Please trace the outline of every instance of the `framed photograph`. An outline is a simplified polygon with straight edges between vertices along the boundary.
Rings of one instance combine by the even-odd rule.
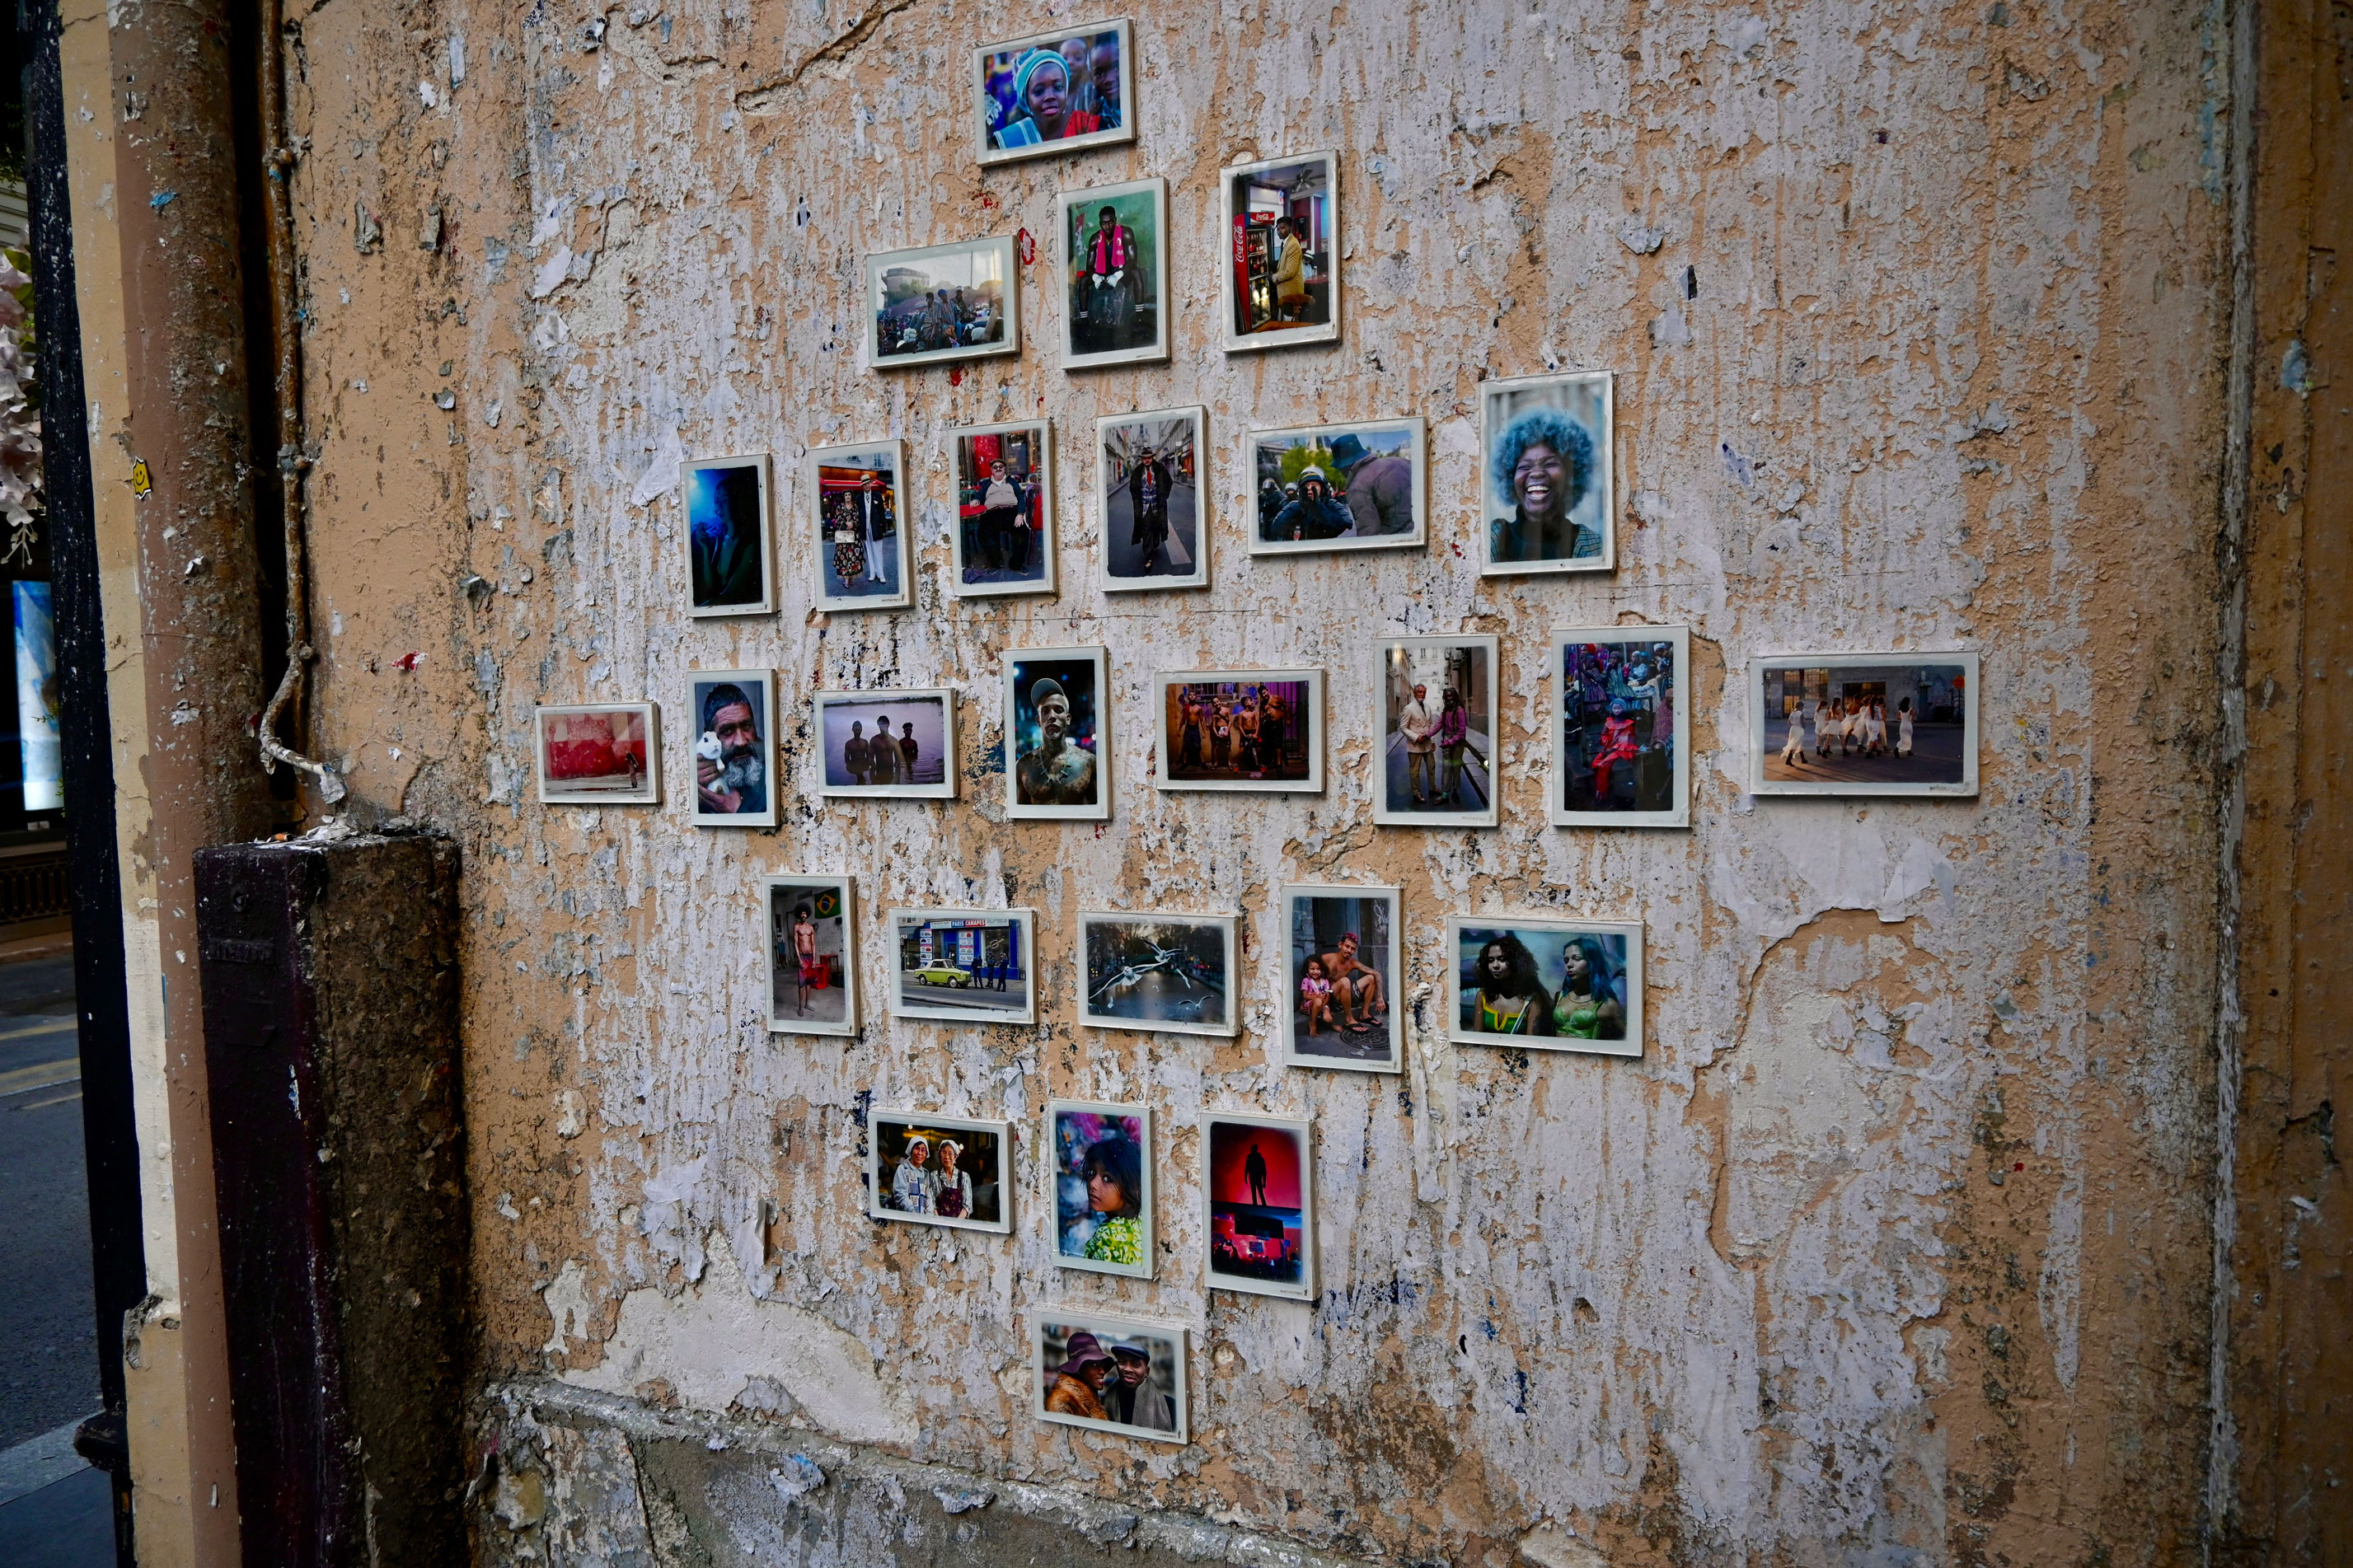
[[[1134,76],[1129,22],[1119,20],[1094,23],[979,47],[974,60],[975,109],[980,163],[985,165],[1134,140]]]
[[[1208,500],[1199,465],[1205,447],[1206,410],[1198,406],[1106,417],[1097,420],[1098,498],[1102,531],[1102,588],[1108,592],[1201,587],[1209,584]]]
[[[540,706],[534,712],[534,764],[540,803],[588,805],[659,804],[659,711],[652,702]]]
[[[772,1033],[851,1036],[858,1031],[853,882],[848,878],[771,875],[762,878],[770,974],[769,1028]]]
[[[864,262],[870,364],[878,370],[1019,353],[1018,289],[1015,238],[1008,237],[870,254]]]
[[[1254,432],[1249,438],[1248,463],[1257,492],[1251,553],[1264,555],[1422,546],[1428,537],[1424,479],[1427,470],[1424,421],[1414,418]]]
[[[1055,1227],[1056,1261],[1063,1268],[1148,1279],[1155,1273],[1152,1118],[1145,1106],[1050,1100],[1047,1110],[1050,1194]]]
[[[958,526],[952,539],[953,594],[963,598],[1055,592],[1056,546],[1050,438],[1049,423],[1041,420],[958,428],[951,432],[956,471]]]
[[[957,795],[956,692],[949,689],[892,689],[866,691],[819,690],[815,699],[822,773],[820,796],[951,799]]]
[[[1314,1300],[1312,1156],[1309,1123],[1303,1120],[1209,1113],[1201,1121],[1203,1229],[1208,1239],[1205,1280],[1209,1288],[1305,1300]]]
[[[1482,574],[1491,575],[1612,571],[1615,565],[1613,376],[1607,371],[1486,384],[1482,394]]]
[[[778,819],[775,788],[776,752],[773,670],[698,670],[691,672],[689,710],[697,731],[692,750],[697,780],[691,819],[696,826],[775,827]]]
[[[1552,763],[1548,806],[1553,825],[1581,826],[1689,826],[1690,724],[1683,678],[1689,666],[1689,627],[1683,626],[1556,629],[1552,636],[1551,669],[1559,685],[1552,725]]]
[[[1230,915],[1140,914],[1105,911],[1079,914],[1082,991],[1080,1023],[1097,1027],[1231,1037],[1240,1031],[1234,991],[1238,964],[1237,918]]]
[[[1493,636],[1392,638],[1376,645],[1377,768],[1373,781],[1376,824],[1430,826],[1494,826],[1498,818],[1493,768],[1497,705],[1494,683],[1498,668],[1498,641]]]
[[[1063,365],[1071,370],[1166,360],[1169,354],[1166,180],[1155,178],[1060,195],[1058,210],[1064,264]]]
[[[1182,1327],[1101,1316],[1082,1308],[1046,1309],[1031,1319],[1038,1418],[1042,1420],[1143,1439],[1182,1444],[1188,1440],[1186,1369],[1187,1331]]]
[[[1229,353],[1337,341],[1340,334],[1340,220],[1336,153],[1319,152],[1230,167],[1220,175],[1228,253],[1222,269],[1225,314],[1225,349]]]
[[[812,447],[807,455],[810,475],[808,512],[816,554],[816,607],[830,612],[905,608],[913,603],[903,442],[892,439],[870,443]]]
[[[1449,982],[1450,1038],[1456,1043],[1636,1057],[1642,1053],[1642,928],[1637,923],[1514,916],[1455,916],[1448,921],[1448,942],[1455,958]]]
[[[1279,895],[1284,1006],[1282,1057],[1286,1066],[1396,1073],[1405,1070],[1403,1032],[1394,1007],[1402,973],[1400,890],[1388,886],[1295,884],[1282,886]]]
[[[888,914],[894,963],[890,1009],[893,1016],[945,1019],[958,1022],[1034,1024],[1034,911],[1028,909],[892,909]]]
[[[690,616],[698,617],[763,614],[774,611],[769,463],[766,455],[694,460],[682,466],[691,588]]]
[[[1005,656],[1003,705],[1007,752],[1006,812],[1013,819],[1108,819],[1111,796],[1107,649],[1098,647],[1009,650]]]
[[[1976,699],[1979,655],[1968,652],[1809,654],[1756,658],[1749,676],[1751,793],[1760,795],[1903,796],[1973,797],[1978,792],[1978,710]]]
[[[874,1219],[1004,1233],[1010,1231],[1008,1122],[939,1116],[919,1111],[874,1110],[869,1112],[868,1161],[869,1214]]]
[[[1239,792],[1321,793],[1324,788],[1324,717],[1323,672],[1316,669],[1164,671],[1155,677],[1159,731],[1155,752],[1155,784],[1159,789]]]

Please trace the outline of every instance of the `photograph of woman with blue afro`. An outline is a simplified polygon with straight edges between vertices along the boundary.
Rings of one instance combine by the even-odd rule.
[[[1615,564],[1610,373],[1599,372],[1493,384],[1485,390],[1483,405],[1486,553],[1482,569],[1488,574],[1612,570]]]

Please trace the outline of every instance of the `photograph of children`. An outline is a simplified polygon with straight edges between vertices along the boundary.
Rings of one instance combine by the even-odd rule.
[[[1083,986],[1080,1022],[1091,1026],[1230,1037],[1240,1029],[1232,984],[1236,967],[1237,921],[1233,916],[1137,915],[1083,911],[1079,918]]]
[[[1167,359],[1167,280],[1165,246],[1166,184],[1157,178],[1064,194],[1058,200],[1065,265],[1064,368],[1078,369]]]
[[[1324,787],[1324,681],[1320,669],[1166,671],[1156,677],[1161,731],[1155,753],[1155,785],[1161,789],[1246,792],[1320,793]]]
[[[659,803],[659,715],[654,703],[543,706],[535,710],[535,765],[539,799],[543,804],[615,805]]]
[[[892,441],[811,448],[807,458],[814,480],[809,489],[818,563],[817,606],[827,611],[902,608],[912,605],[910,531],[901,525],[906,515],[903,443]]]
[[[1314,1300],[1312,1178],[1309,1123],[1289,1119],[1212,1114],[1202,1119],[1204,1231],[1209,1236],[1206,1283],[1211,1288],[1306,1300]]]
[[[1609,372],[1489,383],[1482,394],[1483,573],[1491,575],[1612,570],[1615,552],[1612,437],[1613,381]]]
[[[770,976],[769,1028],[772,1033],[855,1035],[857,1025],[853,887],[848,878],[764,876]]]
[[[1030,910],[895,909],[888,914],[894,958],[891,1011],[894,1016],[936,1018],[976,1023],[1031,1023],[1036,1020],[1033,990],[1034,917]]]
[[[1689,825],[1689,720],[1681,688],[1688,661],[1688,626],[1620,626],[1556,630],[1552,637],[1552,668],[1560,684],[1554,728],[1550,819],[1554,825],[1594,826],[1683,826]]]
[[[1050,434],[1046,421],[959,428],[952,433],[957,477],[958,527],[953,537],[953,593],[963,597],[1054,592],[1056,582]]]
[[[1921,654],[1807,655],[1757,659],[1750,678],[1752,792],[1757,795],[1974,796],[1977,793],[1978,712],[1976,700],[1978,656],[1973,652]]]
[[[1400,970],[1400,891],[1395,887],[1359,885],[1285,885],[1277,906],[1282,923],[1284,991],[1283,1061],[1290,1066],[1395,1073],[1404,1068],[1403,1035],[1392,1008]]]
[[[955,714],[956,693],[947,688],[871,691],[819,691],[815,698],[823,773],[819,795],[829,797],[954,799],[957,791]]]
[[[871,1218],[1005,1233],[1010,1230],[1009,1193],[1005,1182],[1008,1124],[1001,1121],[972,1121],[909,1111],[874,1110],[869,1114],[868,1172]]]
[[[1641,930],[1638,924],[1556,919],[1451,917],[1448,941],[1457,958],[1450,979],[1451,1037],[1455,1043],[1640,1056],[1642,1037]]]
[[[1336,341],[1339,335],[1340,280],[1339,215],[1335,155],[1325,151],[1227,169],[1223,175],[1229,250],[1222,271],[1226,310],[1226,348],[1229,353]]]
[[[1150,1279],[1155,1260],[1153,1202],[1151,1117],[1145,1107],[1053,1100],[1047,1110],[1058,1264],[1064,1268]]]
[[[1208,584],[1208,501],[1198,475],[1206,413],[1198,406],[1103,418],[1097,422],[1103,589],[1107,592],[1198,587]]]
[[[691,616],[708,616],[757,614],[772,612],[768,461],[764,456],[697,460],[685,465],[682,473],[690,559]]]
[[[1071,1309],[1054,1309],[1034,1321],[1037,1415],[1041,1420],[1153,1440],[1184,1444],[1187,1439],[1186,1367],[1187,1331],[1184,1328],[1088,1315],[1077,1318]]]
[[[691,671],[689,710],[698,729],[693,747],[697,788],[691,819],[698,826],[774,826],[777,821],[777,804],[773,783],[776,771],[776,742],[773,721],[773,672],[766,670]]]
[[[1422,479],[1426,471],[1424,423],[1419,417],[1386,422],[1253,432],[1248,450],[1256,489],[1257,518],[1250,548],[1254,555],[1420,546],[1426,536]]]
[[[881,370],[1019,353],[1016,240],[1008,237],[941,246],[874,253],[865,262],[871,366]]]
[[[1130,29],[1127,21],[1095,23],[1071,30],[983,46],[975,55],[975,94],[980,163],[987,164],[1130,141],[1134,137]]]
[[[1499,817],[1490,766],[1494,752],[1497,639],[1493,637],[1398,638],[1377,646],[1375,666],[1379,672],[1379,767],[1375,781],[1375,822],[1392,825],[1494,826]]]
[[[1110,803],[1107,650],[1099,647],[1014,650],[1006,655],[1003,700],[1007,754],[1007,814],[1009,818],[1065,819],[1108,819]]]

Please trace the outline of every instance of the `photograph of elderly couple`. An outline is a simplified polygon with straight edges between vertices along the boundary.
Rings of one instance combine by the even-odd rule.
[[[1752,679],[1753,792],[1757,794],[1851,795],[1969,795],[1977,791],[1976,654],[1799,656],[1757,661]]]
[[[1135,132],[1129,62],[1133,56],[1128,22],[1099,24],[1091,30],[1058,32],[981,47],[975,54],[975,103],[981,163],[997,163],[1132,140]]]
[[[1641,929],[1630,923],[1515,918],[1507,922],[1455,916],[1449,921],[1450,943],[1456,955],[1451,984],[1451,1038],[1458,1043],[1585,1051],[1627,1056],[1641,1055],[1642,999]]]
[[[1162,722],[1155,760],[1155,784],[1162,789],[1317,793],[1323,789],[1323,679],[1320,670],[1271,669],[1172,672],[1157,676]]]
[[[1426,539],[1424,507],[1425,426],[1418,418],[1255,432],[1249,446],[1256,489],[1256,525],[1252,537],[1252,553],[1270,554],[1418,546]]]
[[[1103,586],[1107,592],[1206,586],[1208,581],[1208,546],[1200,470],[1205,413],[1198,406],[1103,418],[1097,423]]]
[[[872,253],[865,261],[867,304],[870,316],[869,363],[881,370],[1019,353],[1016,247],[1011,236],[951,244]]]
[[[1204,1228],[1209,1238],[1205,1278],[1210,1288],[1305,1300],[1314,1299],[1311,1134],[1305,1120],[1213,1114],[1203,1119],[1201,1131],[1204,1167]]]
[[[1066,1268],[1150,1279],[1155,1264],[1153,1207],[1151,1118],[1146,1107],[1051,1100],[1048,1109],[1058,1263]]]
[[[1282,888],[1280,909],[1287,937],[1286,1007],[1282,1037],[1285,1065],[1386,1072],[1403,1071],[1403,1032],[1394,1009],[1399,964],[1399,890],[1390,886],[1293,884]]]
[[[1380,731],[1374,798],[1376,823],[1412,826],[1496,826],[1497,801],[1491,771],[1494,747],[1497,639],[1492,637],[1403,638],[1377,645],[1374,664],[1379,673]]]
[[[954,594],[968,597],[1052,592],[1055,585],[1055,546],[1050,430],[1044,420],[960,428],[953,434],[957,479],[958,525],[952,535]]]
[[[699,729],[692,749],[696,790],[691,819],[698,826],[775,826],[777,821],[772,670],[696,671],[690,684],[690,710]]]
[[[877,1220],[927,1224],[1004,1233],[1011,1229],[1005,1181],[1006,1123],[924,1115],[919,1112],[874,1110],[869,1114],[868,1164],[871,1217]]]
[[[1103,819],[1109,816],[1108,738],[1103,702],[1107,683],[1107,649],[1094,647],[1019,650],[1006,655],[1003,697],[1008,754],[1006,812],[1010,818]]]
[[[953,798],[955,793],[955,692],[942,688],[861,692],[823,691],[815,700],[822,756],[821,795],[844,797]]]
[[[1240,1027],[1233,990],[1238,923],[1232,915],[1135,915],[1104,912],[1082,912],[1080,930],[1084,991],[1080,1022],[1093,1026],[1230,1036]]]
[[[807,460],[817,479],[809,492],[818,568],[818,607],[829,611],[900,608],[912,605],[909,531],[901,525],[905,512],[903,443],[892,441],[811,448]]]
[[[1037,1414],[1042,1420],[1132,1436],[1182,1444],[1187,1440],[1186,1364],[1187,1331],[1181,1327],[1051,1310],[1033,1321]]]
[[[1557,825],[1604,826],[1686,826],[1689,820],[1688,713],[1679,699],[1687,657],[1687,626],[1618,626],[1556,631],[1552,643],[1560,699],[1554,741],[1551,820]]]
[[[849,878],[764,877],[769,971],[769,1030],[774,1033],[850,1035],[857,1029],[854,902]]]

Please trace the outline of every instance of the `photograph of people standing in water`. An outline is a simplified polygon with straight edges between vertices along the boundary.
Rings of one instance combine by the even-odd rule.
[[[1106,417],[1096,423],[1099,471],[1098,514],[1102,523],[1100,585],[1107,592],[1191,588],[1208,584],[1209,564],[1208,510],[1200,468],[1206,411],[1196,406]]]
[[[1110,912],[1082,912],[1079,917],[1083,993],[1079,1021],[1092,1026],[1222,1036],[1236,1034],[1239,1025],[1233,992],[1238,922],[1232,915],[1137,915]]]
[[[1683,826],[1689,824],[1689,710],[1683,698],[1688,658],[1688,626],[1622,626],[1558,630],[1553,634],[1551,667],[1558,681],[1549,795],[1550,821],[1558,826]]]
[[[1494,826],[1498,821],[1496,792],[1492,772],[1494,752],[1497,638],[1492,637],[1397,638],[1377,645],[1374,659],[1379,702],[1374,781],[1376,824],[1433,826]]]
[[[1324,789],[1324,697],[1322,671],[1311,669],[1167,671],[1157,676],[1160,720],[1155,759],[1155,784],[1163,790],[1319,793]]]
[[[1641,1051],[1641,927],[1632,923],[1532,918],[1504,921],[1455,916],[1449,921],[1449,946],[1457,957],[1450,979],[1451,1038],[1457,1043],[1639,1056]]]
[[[1153,1203],[1151,1112],[1144,1106],[1050,1100],[1047,1110],[1057,1260],[1064,1268],[1150,1279],[1155,1258]]]

